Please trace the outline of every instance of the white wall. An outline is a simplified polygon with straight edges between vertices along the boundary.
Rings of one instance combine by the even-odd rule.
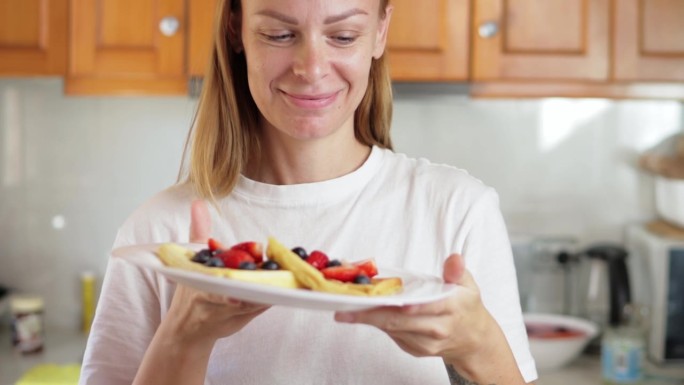
[[[624,224],[653,218],[654,210],[650,176],[640,171],[636,164],[640,153],[654,144],[684,128],[684,112],[682,103],[670,101],[612,101],[601,99],[483,100],[473,100],[462,96],[452,95],[437,87],[432,93],[414,87],[402,87],[395,93],[396,107],[394,118],[395,149],[416,156],[425,156],[435,161],[460,166],[498,190],[503,212],[512,233],[556,235],[571,235],[583,242],[598,240],[620,240]]]
[[[79,271],[92,270],[102,275],[117,226],[141,201],[175,181],[185,138],[197,101],[186,97],[152,98],[84,98],[64,97],[60,80],[4,80],[0,80],[0,284],[46,297],[48,322],[60,326],[77,326],[79,318]],[[464,168],[499,191],[504,214],[512,233],[573,235],[586,242],[601,239],[619,240],[624,224],[653,217],[650,179],[633,166],[639,152],[683,127],[682,104],[675,102],[546,99],[542,100],[471,100],[459,95],[450,87],[412,86],[398,88],[395,94],[394,142],[395,150]]]

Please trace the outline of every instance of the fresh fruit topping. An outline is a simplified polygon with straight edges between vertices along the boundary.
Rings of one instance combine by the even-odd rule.
[[[209,250],[212,252],[216,252],[216,251],[225,249],[225,247],[217,240],[213,238],[209,238],[208,243]]]
[[[255,270],[257,269],[257,265],[253,262],[245,261],[246,262],[241,262],[239,266],[239,269],[244,270]]]
[[[316,251],[311,252],[309,256],[306,260],[307,262],[319,270],[325,269],[328,265],[329,259],[327,255],[319,250],[314,250]]]
[[[261,263],[263,260],[263,248],[262,244],[257,242],[250,241],[248,242],[243,242],[235,245],[230,248],[232,249],[243,250],[250,254],[254,259],[255,263]]]
[[[193,256],[192,261],[197,263],[204,264],[213,256],[212,252],[208,249],[202,249]]]
[[[371,282],[371,280],[367,275],[363,274],[359,274],[354,278],[353,282],[357,284],[370,284]]]
[[[264,260],[264,249],[261,243],[250,241],[239,243],[227,248],[219,241],[213,238],[208,239],[208,248],[200,250],[192,257],[192,261],[210,267],[221,267],[245,270],[280,270],[281,266],[274,260]],[[372,284],[372,278],[378,274],[378,269],[373,258],[350,263],[340,261],[336,259],[330,259],[327,254],[319,250],[314,250],[310,254],[302,247],[295,247],[290,250],[303,260],[321,272],[326,279],[341,281],[345,283],[366,284]]]
[[[365,260],[364,260],[352,263],[352,265],[357,267],[366,275],[370,278],[375,277],[378,273],[378,269],[373,259],[367,259]]]
[[[249,262],[254,263],[254,258],[250,254],[245,251],[236,249],[228,249],[217,254],[216,257],[221,259],[227,268],[239,269],[241,263],[245,262]]]
[[[305,249],[301,247],[296,247],[292,249],[292,251],[303,259],[306,260],[308,257],[308,255]]]
[[[341,266],[328,267],[321,270],[325,278],[337,280],[343,282],[353,282],[356,277],[361,271],[358,267],[350,265],[343,265]]]
[[[328,267],[341,266],[342,264],[339,260],[335,259],[329,261],[326,267]]]
[[[261,265],[261,269],[268,270],[278,270],[281,268],[280,267],[277,262],[270,260],[268,260]]]
[[[224,263],[220,258],[216,257],[211,257],[205,264],[205,266],[210,267],[225,267]]]

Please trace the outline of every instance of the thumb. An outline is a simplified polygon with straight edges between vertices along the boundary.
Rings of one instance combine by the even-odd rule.
[[[475,283],[472,277],[465,267],[465,261],[462,255],[455,253],[450,255],[444,263],[443,274],[443,278],[446,283],[450,283],[468,287],[476,287]]]
[[[191,205],[190,241],[192,243],[207,243],[211,231],[211,221],[209,211],[206,202],[203,200],[194,200]]]

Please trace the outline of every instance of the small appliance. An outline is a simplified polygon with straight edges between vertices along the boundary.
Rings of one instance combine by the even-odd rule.
[[[629,261],[635,302],[646,304],[650,307],[650,329],[648,341],[648,353],[651,360],[659,364],[680,363],[684,362],[684,229],[680,229],[661,221],[656,221],[646,224],[628,226],[625,236],[626,245],[632,257]]]
[[[630,279],[627,266],[628,254],[627,250],[621,245],[604,242],[591,246],[576,257],[586,258],[584,273],[582,276],[582,282],[579,286],[580,296],[583,300],[584,306],[581,315],[597,323],[603,331],[608,327],[617,327],[625,322],[624,315],[625,307],[632,302],[631,294]]]
[[[536,237],[525,241],[512,242],[518,277],[523,312],[533,313],[560,314],[585,318],[596,323],[601,330],[610,325],[615,326],[622,323],[623,310],[627,304],[631,303],[629,275],[626,263],[629,254],[622,245],[605,242],[593,244],[588,247],[580,247],[578,241],[570,237]]]

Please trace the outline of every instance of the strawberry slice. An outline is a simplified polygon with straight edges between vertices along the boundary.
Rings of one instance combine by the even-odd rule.
[[[353,282],[356,276],[363,272],[356,266],[350,265],[343,265],[341,266],[328,267],[321,270],[321,271],[325,278],[330,279],[337,280],[343,282]]]
[[[208,241],[208,247],[211,252],[214,252],[218,250],[222,250],[226,248],[217,240],[213,238],[209,238]]]
[[[254,258],[247,252],[243,250],[233,249],[229,249],[224,251],[220,251],[216,256],[222,260],[226,268],[239,269],[240,265],[244,262],[248,262],[255,263]]]
[[[353,262],[352,265],[357,267],[366,275],[370,278],[375,277],[378,273],[378,268],[373,259],[360,260],[362,261]]]
[[[328,256],[324,253],[318,250],[314,250],[316,251],[311,252],[306,260],[310,264],[319,270],[321,270],[327,267],[329,260]]]
[[[263,247],[261,243],[256,242],[252,241],[244,242],[235,245],[230,248],[232,249],[241,250],[246,252],[253,257],[255,263],[259,264],[263,262]]]

